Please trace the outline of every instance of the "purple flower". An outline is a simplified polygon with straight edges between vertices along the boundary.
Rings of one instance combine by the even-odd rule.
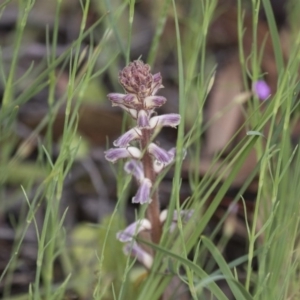
[[[141,137],[141,130],[136,127],[135,127],[126,132],[116,140],[115,139],[114,143],[113,143],[115,147],[124,147],[128,146],[129,143],[134,140],[142,138]]]
[[[125,254],[126,255],[130,255],[134,257],[147,268],[150,269],[153,263],[153,258],[149,253],[144,250],[135,242],[131,243],[127,243],[124,247],[123,250]]]
[[[125,94],[115,93],[111,93],[107,95],[108,99],[111,101],[113,106],[117,106],[124,103],[124,99],[126,96]]]
[[[262,80],[257,80],[253,85],[253,91],[260,100],[266,100],[271,94],[271,90],[267,83],[266,82]]]
[[[138,148],[134,147],[129,147],[125,148],[113,148],[108,150],[104,152],[105,156],[105,158],[109,161],[113,162],[113,163],[120,159],[129,157],[138,159],[141,158],[141,152]]]
[[[112,106],[118,106],[126,110],[132,109],[136,109],[138,107],[139,103],[139,101],[136,95],[134,94],[127,94],[115,93],[111,93],[107,95],[107,96],[112,103]]]
[[[153,168],[155,172],[156,173],[160,173],[163,169],[174,161],[176,153],[176,148],[172,148],[167,152],[172,158],[169,163],[162,163],[161,161],[155,160],[153,163]],[[185,150],[184,155],[185,157],[186,152]]]
[[[143,166],[141,162],[137,160],[129,160],[131,161],[126,162],[124,166],[124,170],[129,174],[132,174],[139,182],[144,179],[144,173]]]
[[[161,96],[149,96],[144,99],[144,105],[148,110],[151,109],[162,106],[167,101],[165,97]]]
[[[129,106],[135,108],[133,107],[137,107],[135,106],[139,104],[139,102],[137,96],[133,94],[126,94],[124,98],[124,102],[126,106]]]
[[[145,266],[148,268],[152,267],[153,260],[152,256],[141,248],[133,239],[134,236],[138,234],[142,231],[147,231],[151,230],[152,227],[150,221],[146,219],[141,219],[131,224],[124,230],[117,233],[117,239],[121,242],[126,243],[123,249],[123,250],[126,255],[130,255],[134,257]]]
[[[148,147],[148,152],[155,157],[156,160],[166,165],[171,163],[172,162],[174,158],[174,154],[172,153],[170,153],[153,143],[150,143]]]
[[[134,236],[138,234],[143,231],[151,231],[152,227],[151,222],[147,219],[141,219],[131,224],[124,230],[117,233],[117,239],[122,242],[126,243],[123,250],[126,255],[130,255],[134,257],[146,267],[151,268],[153,261],[153,257],[141,247],[137,243],[134,239]],[[188,222],[195,210],[181,210],[179,213],[181,219],[184,223]],[[178,211],[173,211],[173,219],[171,224],[170,231],[171,233],[175,228],[176,224],[178,221]],[[163,210],[160,214],[159,218],[161,223],[166,222],[168,210]]]
[[[144,110],[140,110],[138,113],[137,120],[137,124],[139,128],[148,128],[150,127],[149,122],[149,118],[148,113]]]
[[[142,220],[138,220],[126,227],[125,230],[117,232],[117,239],[122,242],[131,242],[133,239],[133,237],[142,231],[149,230],[151,230],[151,224],[149,220],[145,219],[140,219]]]
[[[141,204],[150,203],[151,201],[150,196],[152,184],[151,180],[147,178],[143,178],[140,182],[140,185],[136,194],[135,197],[132,198],[132,203],[137,203]]]
[[[172,114],[166,114],[152,117],[150,120],[150,126],[152,129],[156,127],[157,126],[164,126],[175,127],[180,124],[181,116],[178,114],[174,114],[170,113]]]

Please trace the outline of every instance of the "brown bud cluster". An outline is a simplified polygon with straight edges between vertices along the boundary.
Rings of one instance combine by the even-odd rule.
[[[153,82],[153,77],[150,71],[150,67],[148,64],[144,64],[141,60],[137,60],[127,65],[123,70],[119,72],[119,79],[120,83],[123,87],[127,93],[136,94],[140,100],[152,94]]]

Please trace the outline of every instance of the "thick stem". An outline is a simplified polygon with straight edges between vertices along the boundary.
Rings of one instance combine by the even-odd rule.
[[[152,202],[150,203],[146,212],[146,217],[150,222],[152,226],[151,237],[153,243],[159,244],[162,233],[162,227],[159,219],[160,213],[160,206],[157,189],[152,191]],[[144,176],[151,180],[152,184],[154,185],[156,177],[153,167],[153,163],[151,155],[145,150],[150,143],[152,130],[144,129],[142,131],[141,147],[144,154],[142,160],[144,171]]]

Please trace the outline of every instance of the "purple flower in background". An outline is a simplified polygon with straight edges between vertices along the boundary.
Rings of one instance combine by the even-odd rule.
[[[262,80],[257,80],[253,85],[253,91],[257,97],[261,100],[265,100],[270,97],[271,93],[271,90],[269,86],[266,82]]]

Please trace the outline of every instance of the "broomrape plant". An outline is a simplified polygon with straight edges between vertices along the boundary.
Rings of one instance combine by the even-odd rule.
[[[166,150],[160,147],[152,141],[154,132],[158,129],[165,126],[172,127],[179,125],[181,118],[179,114],[169,114],[157,115],[155,109],[166,103],[166,98],[161,96],[156,95],[157,91],[163,87],[161,73],[151,74],[149,65],[145,64],[140,60],[136,60],[119,72],[119,81],[125,91],[125,94],[115,93],[107,94],[113,106],[119,106],[129,114],[136,122],[136,126],[126,132],[113,143],[116,148],[112,148],[105,152],[105,156],[108,161],[115,162],[120,159],[129,159],[125,164],[124,169],[126,173],[133,175],[137,181],[139,185],[136,195],[132,199],[132,203],[138,203],[142,205],[147,204],[146,217],[145,219],[138,220],[117,234],[117,239],[125,243],[124,250],[125,254],[133,256],[150,269],[153,261],[153,256],[141,248],[133,237],[141,232],[146,231],[150,233],[150,241],[158,244],[162,234],[162,225],[165,221],[167,216],[167,211],[160,212],[160,207],[158,195],[158,189],[153,187],[157,176],[163,169],[174,161],[176,153],[176,148]],[[184,221],[190,217],[192,211],[181,211],[180,214]],[[177,222],[178,218],[178,213],[174,211],[173,222]],[[132,146],[131,143],[135,141],[139,141],[139,147]]]

